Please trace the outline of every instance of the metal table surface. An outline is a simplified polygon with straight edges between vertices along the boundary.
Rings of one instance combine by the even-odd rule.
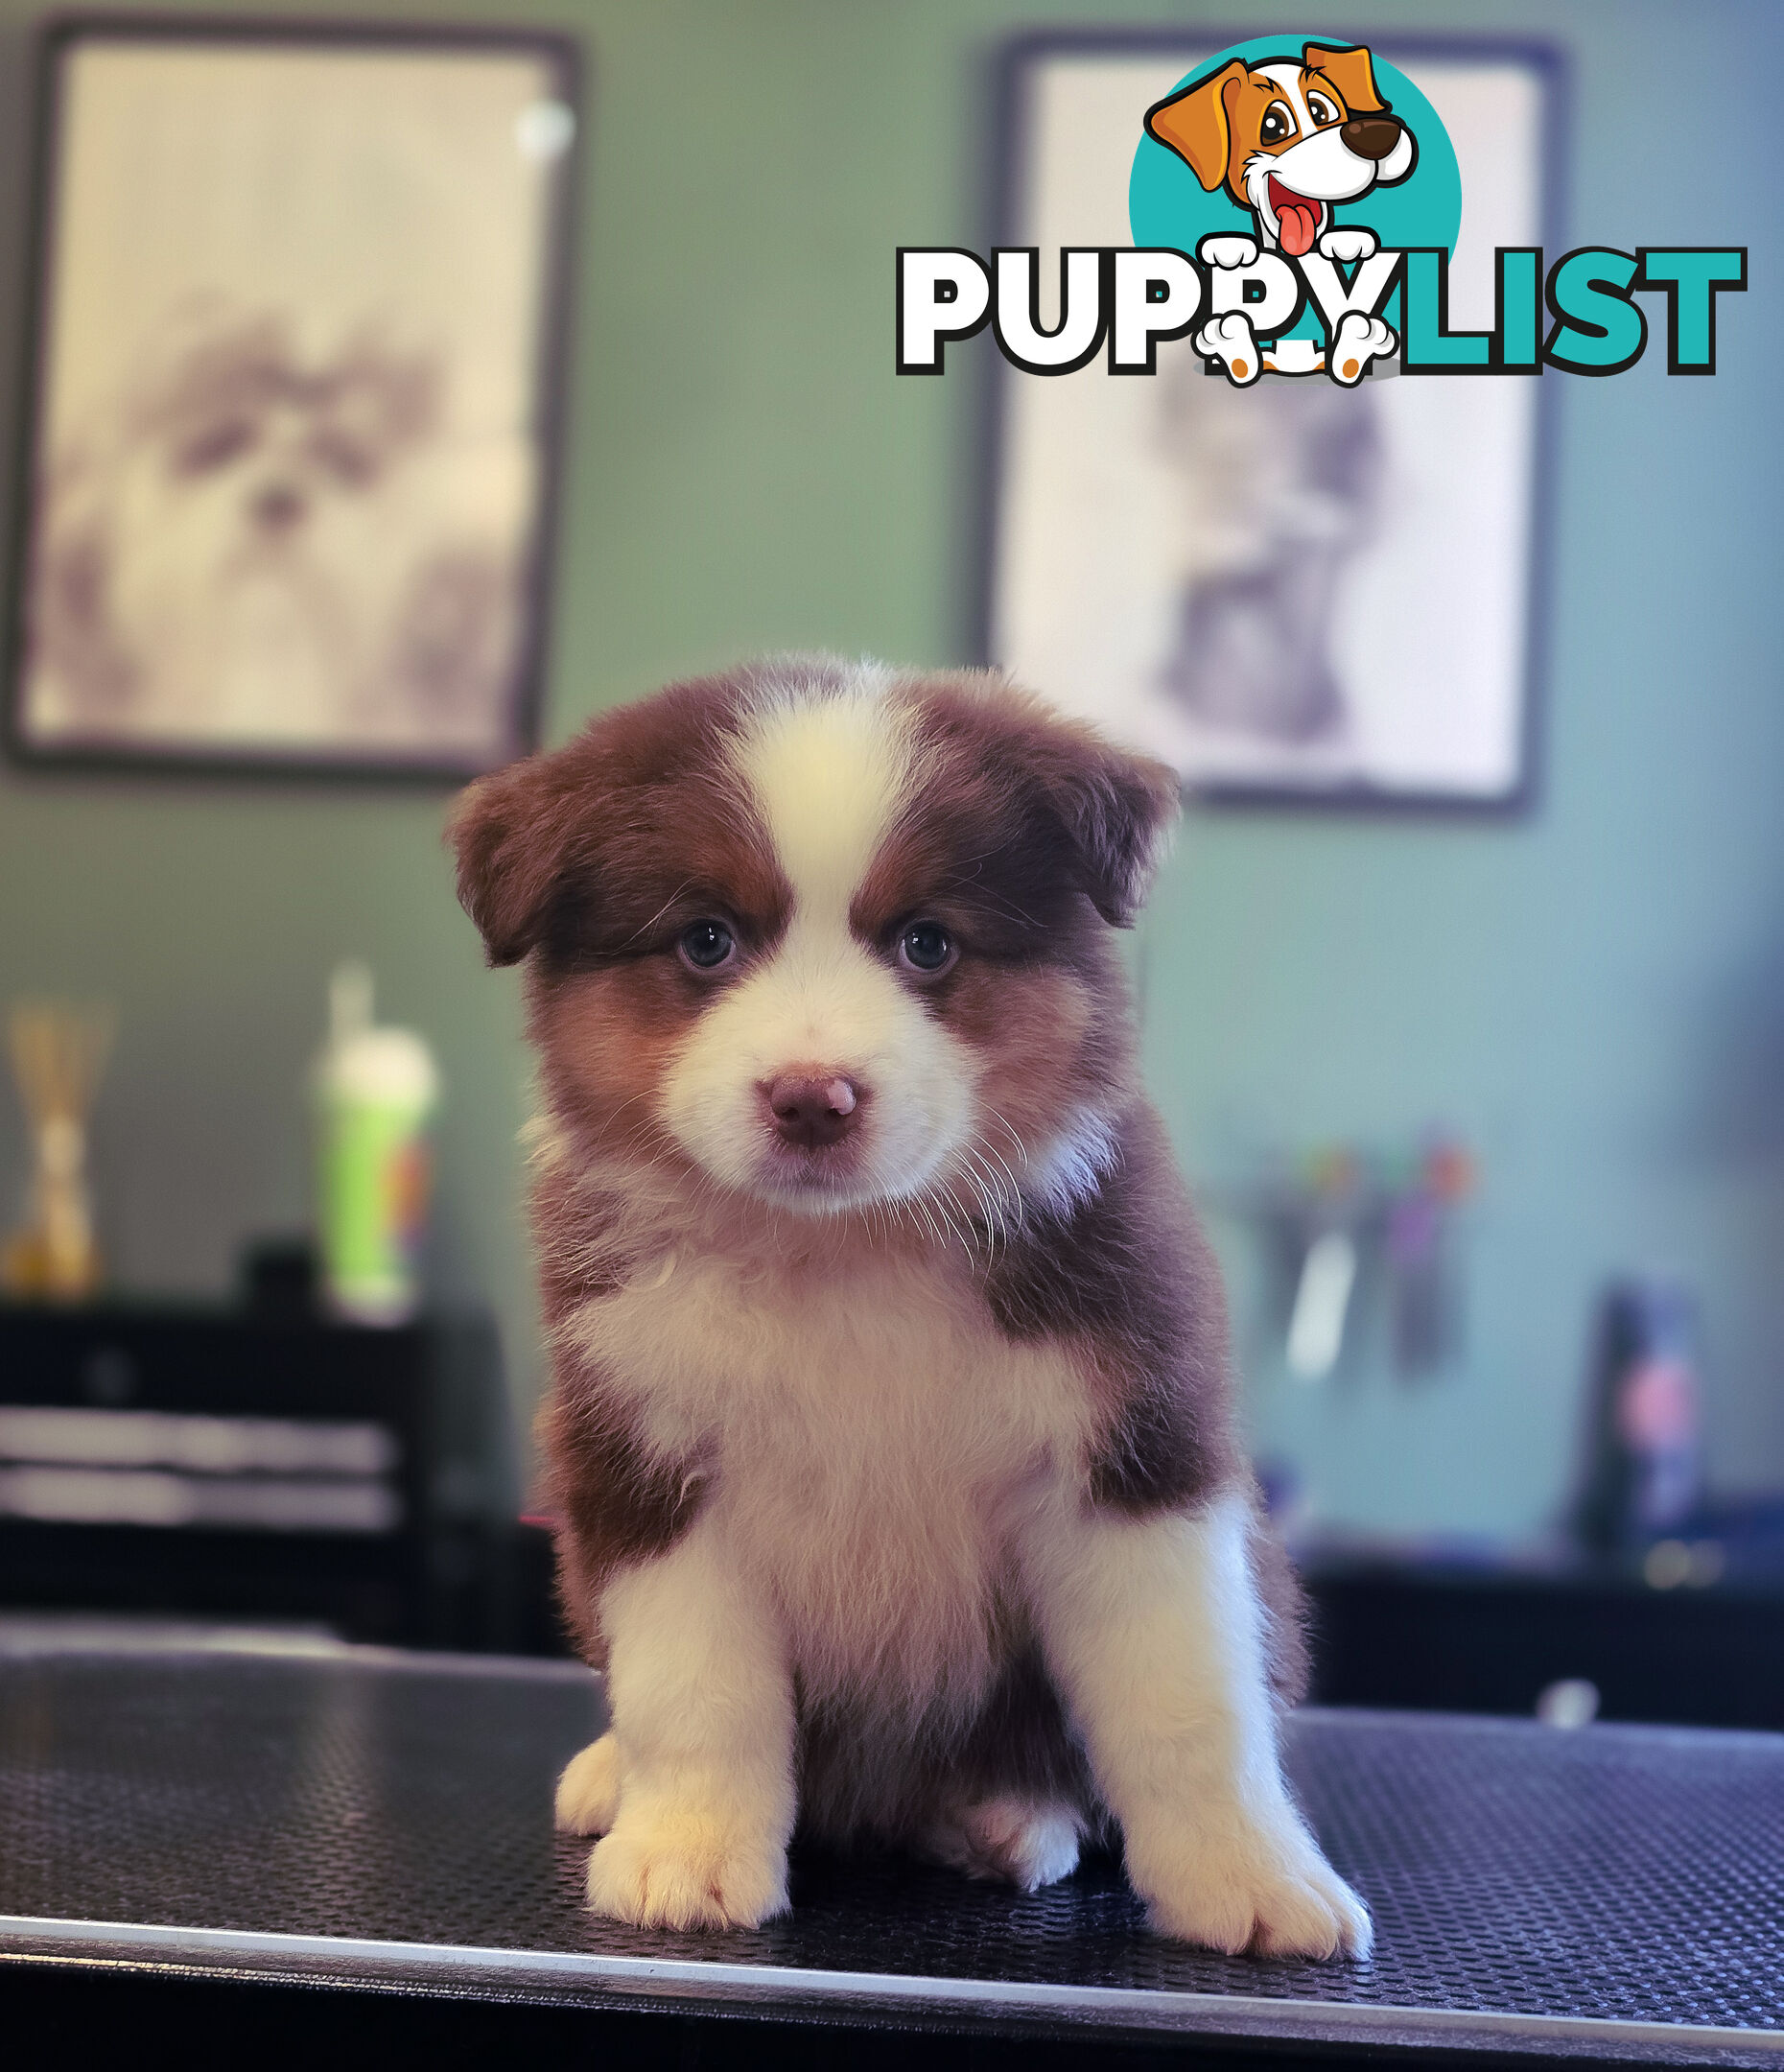
[[[1379,1945],[1370,1964],[1324,1966],[1207,1956],[1149,1936],[1114,1863],[1098,1863],[1029,1898],[896,1859],[795,1855],[792,1917],[757,1932],[694,1937],[632,1931],[591,1919],[578,1904],[586,1844],[553,1836],[549,1810],[554,1772],[599,1726],[599,1684],[575,1665],[314,1646],[8,1642],[0,1636],[0,1986],[17,1966],[106,1966],[237,1981],[299,1981],[436,1996],[812,2022],[897,2023],[939,2033],[1417,2060],[1463,2051],[1527,2060],[1784,2065],[1784,1736],[1607,1726],[1576,1731],[1470,1718],[1308,1711],[1291,1723],[1288,1753],[1297,1787],[1335,1863],[1373,1905]]]

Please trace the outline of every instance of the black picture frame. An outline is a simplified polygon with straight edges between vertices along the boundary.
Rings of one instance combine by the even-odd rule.
[[[8,760],[23,770],[305,781],[439,789],[455,787],[536,746],[548,658],[552,588],[559,518],[572,341],[575,222],[585,145],[590,64],[577,37],[552,28],[268,15],[131,14],[82,10],[51,15],[37,28],[34,59],[35,121],[15,508],[8,583],[7,674],[0,736]],[[568,134],[554,150],[538,224],[525,440],[533,462],[524,547],[515,556],[515,633],[505,674],[500,734],[481,752],[377,752],[345,742],[337,748],[108,739],[101,733],[46,741],[27,712],[33,634],[32,582],[39,536],[54,320],[57,313],[56,245],[67,128],[64,91],[70,59],[97,45],[157,50],[176,48],[330,53],[442,54],[536,61],[552,100],[570,111]]]
[[[1490,796],[1350,782],[1318,786],[1184,779],[1185,802],[1211,810],[1514,823],[1529,818],[1542,800],[1559,381],[1536,381],[1534,451],[1527,528],[1522,678],[1515,782]],[[1185,23],[1129,29],[1068,28],[1024,31],[1001,40],[991,57],[986,247],[1030,245],[1024,179],[1030,161],[1027,82],[1036,64],[1066,57],[1088,59],[1210,55],[1257,36],[1257,28]],[[1534,75],[1540,92],[1539,147],[1542,161],[1538,221],[1545,252],[1564,250],[1571,68],[1565,49],[1539,37],[1384,31],[1348,35],[1397,64],[1428,60],[1514,63]],[[981,422],[973,656],[985,667],[1005,666],[996,634],[1004,476],[1011,450],[1011,408],[1017,383],[1032,381],[987,347],[990,392]]]

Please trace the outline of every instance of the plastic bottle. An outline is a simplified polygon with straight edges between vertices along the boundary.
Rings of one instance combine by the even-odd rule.
[[[1662,1282],[1633,1281],[1612,1286],[1604,1299],[1585,1481],[1576,1515],[1580,1536],[1588,1547],[1608,1555],[1638,1553],[1661,1537],[1681,1531],[1697,1509],[1701,1493],[1701,1439],[1694,1306],[1684,1290]]]
[[[420,1254],[425,1234],[431,1176],[427,1127],[439,1095],[438,1072],[424,1039],[408,1029],[372,1025],[372,975],[364,964],[339,966],[329,980],[330,1033],[315,1077],[319,1128],[319,1218],[324,1291],[331,1309],[357,1322],[392,1325],[412,1317],[420,1303]]]

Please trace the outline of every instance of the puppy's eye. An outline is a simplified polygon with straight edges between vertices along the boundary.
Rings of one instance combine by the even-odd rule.
[[[1315,123],[1322,127],[1327,126],[1339,119],[1339,111],[1323,96],[1316,93],[1308,93],[1307,104],[1310,115]]]
[[[246,420],[223,420],[198,431],[180,444],[174,457],[174,471],[184,476],[202,475],[224,467],[245,455],[258,442],[256,426]]]
[[[1286,105],[1279,101],[1272,103],[1265,112],[1260,127],[1260,140],[1266,144],[1279,143],[1296,134],[1296,123]]]
[[[937,923],[923,921],[908,927],[901,936],[898,951],[899,962],[906,968],[927,976],[937,974],[951,964],[956,954],[956,947],[949,932]]]
[[[730,929],[720,920],[706,918],[692,923],[680,935],[678,947],[683,959],[696,970],[707,972],[718,969],[732,959],[736,951],[736,940]]]

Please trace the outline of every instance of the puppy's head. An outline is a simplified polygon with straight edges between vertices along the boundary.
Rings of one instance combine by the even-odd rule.
[[[990,675],[911,676],[821,661],[776,664],[674,688],[599,719],[565,749],[517,765],[470,788],[455,814],[460,895],[498,964],[529,958],[533,1026],[554,1109],[589,1156],[666,1162],[735,1194],[814,1214],[902,1205],[935,1228],[1005,1219],[1025,1204],[1061,1208],[1097,1184],[1129,1072],[1124,995],[1109,931],[1134,918],[1178,800],[1171,771],[1129,756]]]
[[[216,529],[233,555],[289,553],[340,501],[365,498],[435,427],[439,410],[440,369],[427,353],[401,353],[372,337],[355,338],[325,360],[305,361],[279,318],[267,315],[214,321],[146,380],[127,410],[131,440],[156,466],[163,502],[214,507]]]
[[[1356,199],[1377,184],[1396,184],[1410,175],[1416,160],[1415,139],[1377,91],[1369,50],[1306,43],[1299,62],[1289,59],[1250,65],[1236,59],[1223,70],[1166,98],[1146,112],[1145,130],[1192,167],[1206,192],[1223,186],[1241,206],[1256,211],[1270,242],[1297,257],[1306,252],[1331,224],[1331,204]]]

